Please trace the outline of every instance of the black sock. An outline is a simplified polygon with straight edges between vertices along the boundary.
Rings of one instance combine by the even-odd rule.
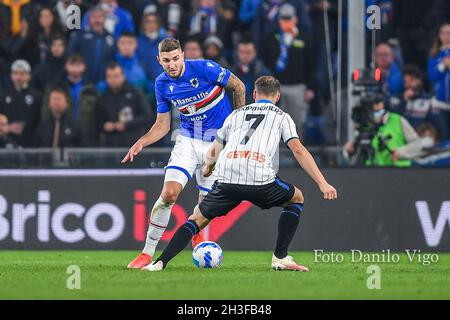
[[[297,203],[295,204],[291,204],[282,210],[279,220],[278,229],[278,236],[274,255],[281,260],[287,256],[288,248],[293,238],[299,223],[300,214],[302,213],[303,209],[303,203]]]
[[[172,259],[180,252],[185,248],[195,234],[197,234],[200,230],[196,223],[191,220],[189,220],[179,228],[175,233],[171,240],[161,255],[155,262],[162,261],[164,266],[166,268],[167,263]]]

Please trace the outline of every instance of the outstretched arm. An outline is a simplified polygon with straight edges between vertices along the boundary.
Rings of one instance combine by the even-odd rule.
[[[337,198],[337,193],[336,189],[327,182],[324,177],[313,158],[309,151],[302,145],[299,139],[291,139],[287,145],[291,150],[295,158],[300,165],[318,185],[321,191],[324,195],[324,199],[333,200]]]
[[[141,152],[143,148],[152,144],[158,141],[166,135],[170,131],[171,115],[170,111],[165,113],[158,113],[156,121],[148,132],[139,139],[129,150],[127,154],[120,163],[125,163],[128,161],[133,162],[135,156],[136,156]]]
[[[232,73],[231,73],[230,77],[226,86],[226,88],[231,90],[233,91],[234,101],[234,109],[238,109],[244,106],[245,104],[246,92],[246,88],[244,83],[237,77]]]

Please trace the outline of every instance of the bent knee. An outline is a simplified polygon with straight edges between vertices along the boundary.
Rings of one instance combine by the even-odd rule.
[[[290,202],[293,203],[302,203],[303,205],[304,201],[304,197],[302,192],[298,189],[297,188],[293,197]]]
[[[161,197],[165,203],[172,204],[173,204],[176,202],[179,195],[179,193],[177,190],[173,189],[164,189],[161,194]]]

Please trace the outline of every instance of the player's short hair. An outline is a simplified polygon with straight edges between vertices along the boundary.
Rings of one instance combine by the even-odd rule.
[[[159,43],[158,48],[159,52],[169,52],[179,49],[177,50],[181,50],[181,46],[180,42],[176,39],[172,38],[166,38]]]
[[[255,88],[257,92],[266,96],[275,96],[279,91],[280,93],[280,83],[275,77],[271,76],[260,76],[255,82]]]

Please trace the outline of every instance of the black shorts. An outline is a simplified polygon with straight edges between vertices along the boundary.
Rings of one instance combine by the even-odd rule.
[[[286,182],[277,177],[275,181],[269,184],[259,186],[247,185],[230,184],[215,182],[210,192],[205,197],[199,205],[199,208],[203,216],[210,220],[220,216],[224,216],[243,201],[246,200],[251,202],[262,209],[268,209],[274,207],[278,207],[289,201],[294,196],[295,188],[292,184]]]

